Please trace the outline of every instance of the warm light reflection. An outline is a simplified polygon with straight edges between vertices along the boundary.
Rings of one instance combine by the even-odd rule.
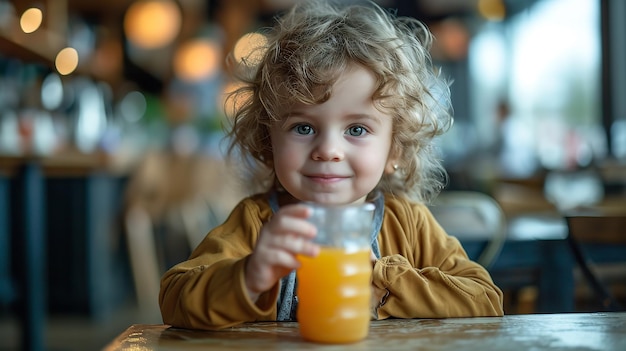
[[[20,26],[22,30],[26,33],[31,33],[37,30],[41,26],[43,18],[43,14],[41,10],[37,8],[28,8],[22,15],[20,21]]]
[[[258,64],[263,57],[265,51],[263,49],[267,42],[267,38],[263,35],[259,33],[248,33],[240,38],[235,45],[233,53],[235,59],[237,63],[241,63],[247,66],[253,66]]]
[[[506,12],[506,8],[502,0],[478,0],[478,11],[481,15],[483,17],[488,20],[495,21],[501,21],[505,18]]]
[[[124,19],[124,30],[129,40],[140,48],[151,49],[162,47],[171,43],[178,34],[180,30],[182,20],[180,10],[176,4],[172,1],[160,0],[151,0],[147,1],[139,1],[132,3],[127,12]]]
[[[220,101],[217,102],[224,108],[224,113],[227,118],[233,118],[236,112],[245,102],[240,95],[237,100],[230,98],[229,100],[229,95],[235,91],[242,86],[240,82],[230,82],[224,85],[222,94],[219,97]]]
[[[176,76],[182,80],[191,81],[197,81],[210,78],[215,75],[219,69],[222,56],[220,47],[214,42],[204,39],[196,39],[187,42],[179,47],[175,54],[173,65]]]
[[[73,72],[77,68],[79,59],[78,52],[73,47],[68,47],[61,50],[57,55],[55,61],[55,65],[58,72],[62,75],[67,75]]]
[[[434,34],[437,39],[436,43],[437,47],[436,49],[446,58],[454,60],[460,60],[466,57],[467,54],[470,37],[468,30],[463,22],[457,19],[447,19],[432,28]]]

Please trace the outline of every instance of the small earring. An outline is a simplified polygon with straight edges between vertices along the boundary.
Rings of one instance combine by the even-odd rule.
[[[394,164],[393,167],[394,170],[398,170],[399,166],[396,164]]]

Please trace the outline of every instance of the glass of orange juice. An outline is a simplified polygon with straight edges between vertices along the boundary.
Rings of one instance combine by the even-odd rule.
[[[297,272],[297,287],[298,305],[297,316],[301,336],[306,340],[323,343],[352,343],[363,339],[368,335],[370,319],[370,303],[372,266],[370,260],[370,240],[373,222],[374,205],[370,203],[357,205],[335,206],[325,206],[309,204],[313,209],[313,214],[308,220],[317,226],[318,231],[314,241],[321,245],[321,251],[316,258],[300,256],[301,265]]]

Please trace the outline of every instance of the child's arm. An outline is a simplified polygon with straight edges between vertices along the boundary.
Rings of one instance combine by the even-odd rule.
[[[380,289],[385,289],[389,291],[384,303],[378,310],[379,318],[395,317],[402,318],[432,318],[486,316],[503,316],[502,292],[493,282],[488,272],[480,265],[469,260],[464,250],[457,239],[447,235],[423,205],[415,205],[409,208],[398,208],[395,214],[385,216],[387,223],[383,224],[385,235],[380,237],[383,257],[374,265],[373,284]]]
[[[307,240],[315,236],[315,227],[303,220],[308,214],[309,209],[302,206],[286,206],[272,216],[270,207],[253,200],[244,200],[233,211],[225,223],[210,232],[191,255],[190,259],[171,268],[163,277],[161,282],[160,305],[164,323],[179,327],[194,329],[218,329],[249,321],[262,320],[274,320],[276,316],[276,301],[278,296],[280,279],[299,265],[295,258],[296,254],[315,254],[318,248]]]
[[[194,329],[216,329],[240,323],[249,320],[266,320],[274,318],[276,302],[279,288],[278,284],[254,302],[249,299],[244,281],[244,272],[246,260],[252,252],[264,220],[270,219],[271,210],[265,210],[253,200],[247,199],[237,205],[225,222],[210,232],[192,253],[189,259],[169,269],[162,278],[159,300],[163,322],[178,327]]]

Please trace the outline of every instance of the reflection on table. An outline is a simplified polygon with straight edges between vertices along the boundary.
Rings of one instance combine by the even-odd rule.
[[[392,319],[372,322],[368,338],[358,343],[343,345],[324,345],[307,342],[300,337],[297,322],[269,322],[249,323],[219,331],[196,331],[172,328],[165,325],[132,325],[106,347],[104,351],[139,350],[203,350],[207,349],[236,350],[416,350],[538,350],[546,349],[557,350],[587,349],[600,350],[626,350],[626,313],[609,313],[508,315],[503,317],[440,319]]]

